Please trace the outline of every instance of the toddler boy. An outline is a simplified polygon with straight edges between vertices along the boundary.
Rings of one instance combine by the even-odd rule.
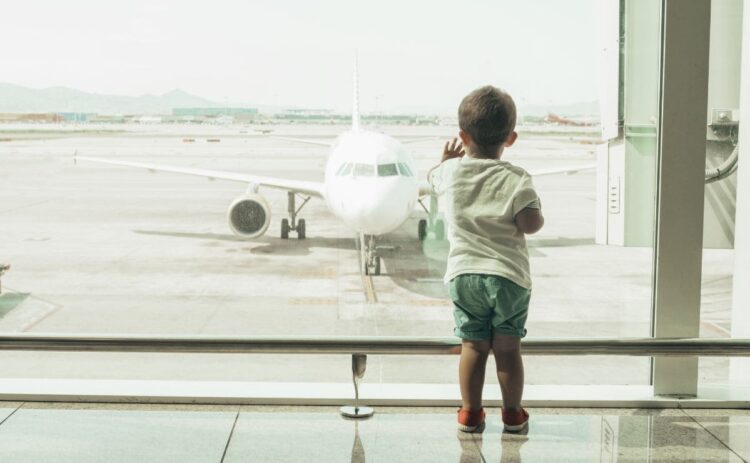
[[[525,327],[531,291],[529,260],[525,234],[535,234],[544,224],[539,198],[533,186],[531,176],[523,169],[500,159],[505,149],[516,141],[516,107],[510,95],[496,87],[486,86],[475,90],[464,98],[459,107],[460,143],[455,139],[445,145],[441,163],[430,171],[428,178],[434,192],[441,196],[450,247],[445,278],[454,305],[455,335],[463,340],[458,372],[463,406],[458,412],[458,428],[466,432],[481,432],[484,428],[485,414],[482,407],[482,394],[486,364],[490,351],[494,354],[503,402],[502,417],[506,431],[522,431],[528,423],[528,414],[521,404],[524,382],[524,373],[519,341],[527,334]]]

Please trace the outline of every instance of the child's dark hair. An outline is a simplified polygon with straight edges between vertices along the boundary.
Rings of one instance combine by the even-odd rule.
[[[458,113],[459,127],[472,138],[480,155],[492,156],[500,145],[506,141],[511,133],[515,129],[516,119],[516,109],[514,101],[509,94],[498,88],[488,85],[477,89],[468,94],[460,103]]]

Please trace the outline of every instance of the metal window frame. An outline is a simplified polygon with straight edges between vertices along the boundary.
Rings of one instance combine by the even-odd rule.
[[[662,0],[662,25],[659,134],[658,147],[656,230],[654,256],[652,314],[652,333],[655,338],[682,337],[693,338],[699,336],[701,274],[702,270],[704,191],[711,7],[711,0]],[[696,396],[698,389],[698,357],[684,357],[680,358],[657,358],[653,359],[652,378],[655,395],[667,395]]]

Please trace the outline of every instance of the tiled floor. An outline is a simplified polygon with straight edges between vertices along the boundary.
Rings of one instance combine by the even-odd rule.
[[[496,409],[491,411],[486,429],[480,436],[456,432],[453,408],[378,408],[374,417],[361,422],[342,419],[334,407],[175,406],[165,405],[108,404],[0,403],[0,462],[67,462],[303,462],[515,462],[657,462],[662,461],[741,462],[750,460],[750,410],[695,410],[679,409],[657,410],[607,409],[532,409],[530,426],[526,434],[504,434]]]

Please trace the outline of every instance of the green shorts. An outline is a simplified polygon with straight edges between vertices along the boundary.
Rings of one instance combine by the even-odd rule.
[[[502,335],[524,337],[526,333],[525,324],[527,317],[531,291],[518,285],[507,279],[496,275],[474,274],[464,274],[456,277],[449,282],[449,293],[454,305],[455,335],[463,339],[472,340],[490,340],[493,336]]]

